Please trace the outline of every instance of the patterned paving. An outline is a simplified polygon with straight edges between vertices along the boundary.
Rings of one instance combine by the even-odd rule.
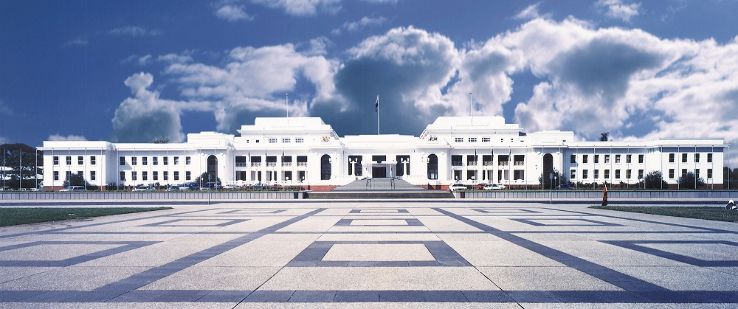
[[[738,228],[737,224],[587,209],[581,205],[463,203],[445,202],[333,202],[222,204],[207,206],[178,206],[173,210],[99,218],[92,220],[15,227],[0,229],[0,307],[186,307],[242,308],[270,306],[283,307],[482,307],[588,307],[620,305],[628,307],[738,307]]]

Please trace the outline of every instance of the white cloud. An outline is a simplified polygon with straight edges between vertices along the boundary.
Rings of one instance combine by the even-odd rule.
[[[621,0],[597,0],[596,6],[603,10],[604,10],[605,15],[611,18],[619,19],[625,22],[630,22],[631,18],[635,16],[639,15],[640,3],[625,3]]]
[[[161,31],[157,30],[148,29],[140,26],[124,26],[108,30],[107,33],[111,35],[120,36],[138,37],[157,36],[161,34]]]
[[[514,17],[516,19],[528,20],[544,16],[540,14],[539,10],[540,2],[537,2],[526,7],[517,13]]]
[[[147,89],[153,84],[153,75],[141,72],[130,76],[123,83],[131,89],[133,96],[126,99],[118,106],[112,120],[114,137],[117,142],[151,142],[158,138],[164,138],[177,142],[183,139],[180,116],[181,109],[178,102],[158,98],[160,93]]]
[[[220,18],[230,22],[243,21],[249,21],[254,20],[252,16],[246,13],[245,7],[243,5],[231,4],[224,4],[216,9],[215,15]]]
[[[341,8],[341,0],[252,0],[253,3],[263,5],[272,8],[278,8],[284,10],[286,14],[296,16],[313,16],[320,12],[323,12],[333,14],[337,13]]]
[[[76,46],[81,47],[89,45],[89,40],[84,38],[78,37],[64,43],[64,46]]]
[[[67,135],[65,136],[57,133],[49,136],[46,140],[51,141],[85,141],[89,140],[85,137],[80,135]]]
[[[292,92],[300,81],[305,81],[314,87],[313,100],[296,100],[291,106],[290,115],[307,115],[308,105],[315,101],[333,97],[334,90],[333,75],[337,67],[336,63],[320,55],[297,52],[293,44],[259,47],[238,47],[230,51],[227,63],[221,67],[199,63],[171,63],[164,72],[178,83],[181,95],[190,100],[212,102],[218,130],[231,132],[256,114],[282,114],[284,110],[283,98],[285,93]]]
[[[6,138],[7,137],[0,136],[0,144],[5,144],[10,143],[10,139]]]
[[[356,21],[348,22],[343,24],[338,28],[332,30],[331,33],[334,35],[339,35],[343,32],[356,32],[364,29],[368,27],[372,27],[379,26],[387,22],[387,19],[384,17],[371,17],[365,16],[360,19]]]

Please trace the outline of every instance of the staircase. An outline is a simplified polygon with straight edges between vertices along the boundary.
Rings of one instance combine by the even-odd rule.
[[[418,199],[441,198],[454,198],[453,194],[448,191],[427,190],[423,188],[413,185],[401,179],[385,178],[369,178],[354,181],[346,185],[337,188],[329,192],[309,192],[306,198],[315,199]]]

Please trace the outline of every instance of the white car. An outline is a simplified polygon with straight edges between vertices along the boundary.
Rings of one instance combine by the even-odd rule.
[[[501,190],[505,189],[505,186],[500,184],[493,184],[489,185],[485,185],[483,188],[483,190]]]
[[[467,190],[467,187],[465,185],[461,184],[454,184],[449,187],[450,192],[451,191],[462,191]]]

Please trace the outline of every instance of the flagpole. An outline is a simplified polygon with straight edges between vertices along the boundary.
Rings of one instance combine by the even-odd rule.
[[[379,99],[380,101],[379,95],[377,95],[375,107],[376,107],[377,119],[377,135],[380,135],[380,121],[379,104]]]

